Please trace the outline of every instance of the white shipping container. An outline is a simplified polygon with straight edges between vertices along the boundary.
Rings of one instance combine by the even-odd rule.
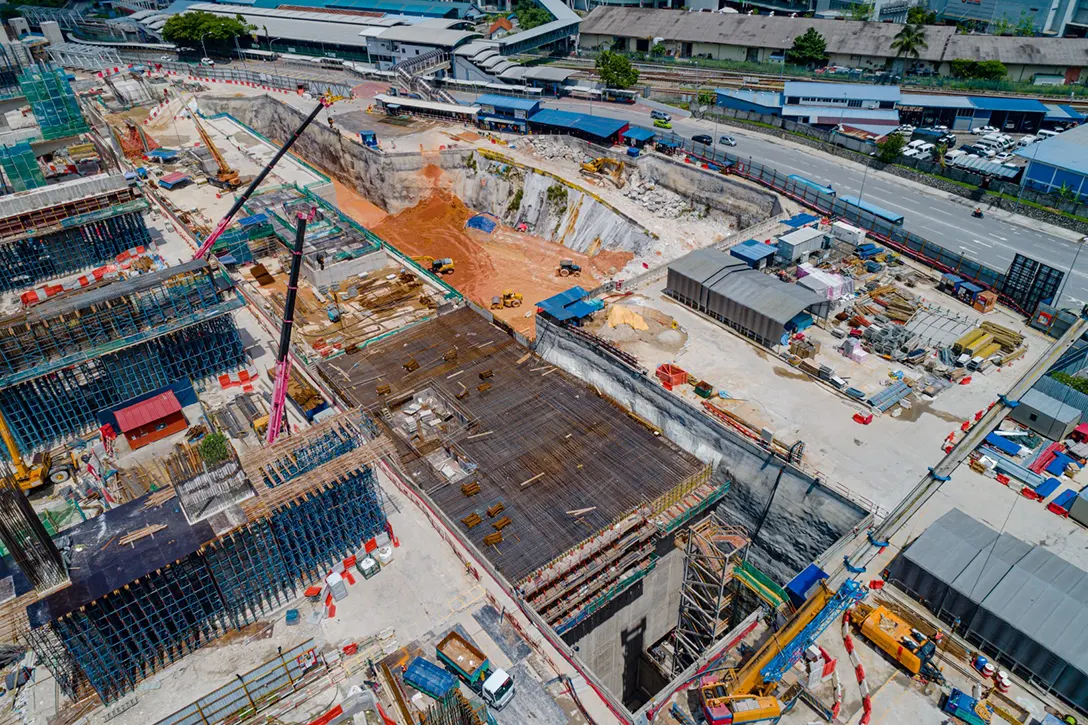
[[[835,240],[851,244],[853,246],[859,246],[865,242],[865,231],[844,222],[837,221],[832,224],[832,235]]]

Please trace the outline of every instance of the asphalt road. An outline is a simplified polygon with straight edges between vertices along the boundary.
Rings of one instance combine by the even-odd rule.
[[[1064,271],[1069,269],[1076,255],[1078,234],[1069,230],[1040,229],[1040,224],[1030,219],[998,210],[986,213],[982,220],[971,216],[973,205],[968,199],[954,198],[937,190],[922,189],[895,176],[872,171],[858,164],[750,131],[674,115],[672,122],[673,132],[688,138],[697,133],[728,134],[737,139],[738,146],[726,150],[739,156],[749,155],[752,159],[787,173],[794,173],[833,187],[840,195],[853,195],[904,215],[906,229],[945,247],[1001,271],[1006,270],[1017,252]],[[629,107],[581,101],[548,99],[548,107],[581,112],[610,117],[626,120],[647,127],[653,127],[645,106]],[[1076,266],[1063,291],[1063,305],[1078,305],[1088,302],[1088,254],[1076,258]]]

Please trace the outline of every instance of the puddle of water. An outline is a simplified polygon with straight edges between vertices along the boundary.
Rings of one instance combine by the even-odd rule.
[[[775,375],[779,377],[798,380],[810,380],[810,377],[805,373],[778,366],[774,366],[773,369]],[[761,356],[765,357],[764,353],[758,352]]]
[[[910,409],[904,409],[898,417],[892,419],[907,422],[914,422],[920,419],[922,415],[927,414],[938,418],[943,421],[951,423],[958,424],[963,422],[963,418],[959,416],[931,407],[934,401],[929,400],[925,401],[914,401]]]

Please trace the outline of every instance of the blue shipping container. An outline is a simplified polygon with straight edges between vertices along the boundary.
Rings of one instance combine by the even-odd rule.
[[[458,687],[458,681],[456,677],[445,669],[421,657],[416,657],[409,664],[403,675],[404,682],[415,689],[436,699],[440,699]]]

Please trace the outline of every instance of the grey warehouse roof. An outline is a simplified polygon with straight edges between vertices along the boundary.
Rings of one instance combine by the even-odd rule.
[[[479,32],[422,27],[416,26],[396,26],[382,33],[379,37],[383,40],[387,40],[409,44],[427,45],[448,48],[453,48],[470,39],[479,37]]]
[[[792,47],[793,40],[810,28],[816,29],[826,40],[828,53],[881,57],[891,56],[890,43],[902,26],[876,22],[865,23],[803,18],[772,17],[765,15],[751,15],[686,12],[628,7],[598,6],[581,23],[581,34],[644,38],[660,37],[667,40],[732,45],[742,47],[761,47],[784,50]],[[942,26],[926,26],[926,39],[928,48],[921,51],[920,60],[939,61],[946,43],[954,36],[955,28]],[[950,57],[992,57],[984,54]]]
[[[1029,164],[1036,162],[1081,173],[1088,173],[1088,125],[1081,125],[1048,139],[1043,140],[1015,152],[1016,154],[1029,160]]]
[[[975,107],[966,96],[901,93],[899,100],[899,107],[910,106],[915,106],[933,108],[958,108],[971,109]]]
[[[1036,389],[1031,389],[1020,397],[1020,404],[1027,406],[1061,423],[1069,423],[1081,417],[1081,410],[1056,399]]]
[[[944,60],[961,58],[996,59],[1005,64],[1056,66],[1088,66],[1088,39],[1078,38],[1031,38],[1012,36],[974,35],[953,35],[949,40],[944,52]],[[927,38],[932,27],[927,25]]]
[[[784,83],[783,94],[784,98],[801,97],[813,97],[821,99],[855,99],[885,101],[899,101],[901,94],[898,86],[859,84],[812,82],[788,81]]]

